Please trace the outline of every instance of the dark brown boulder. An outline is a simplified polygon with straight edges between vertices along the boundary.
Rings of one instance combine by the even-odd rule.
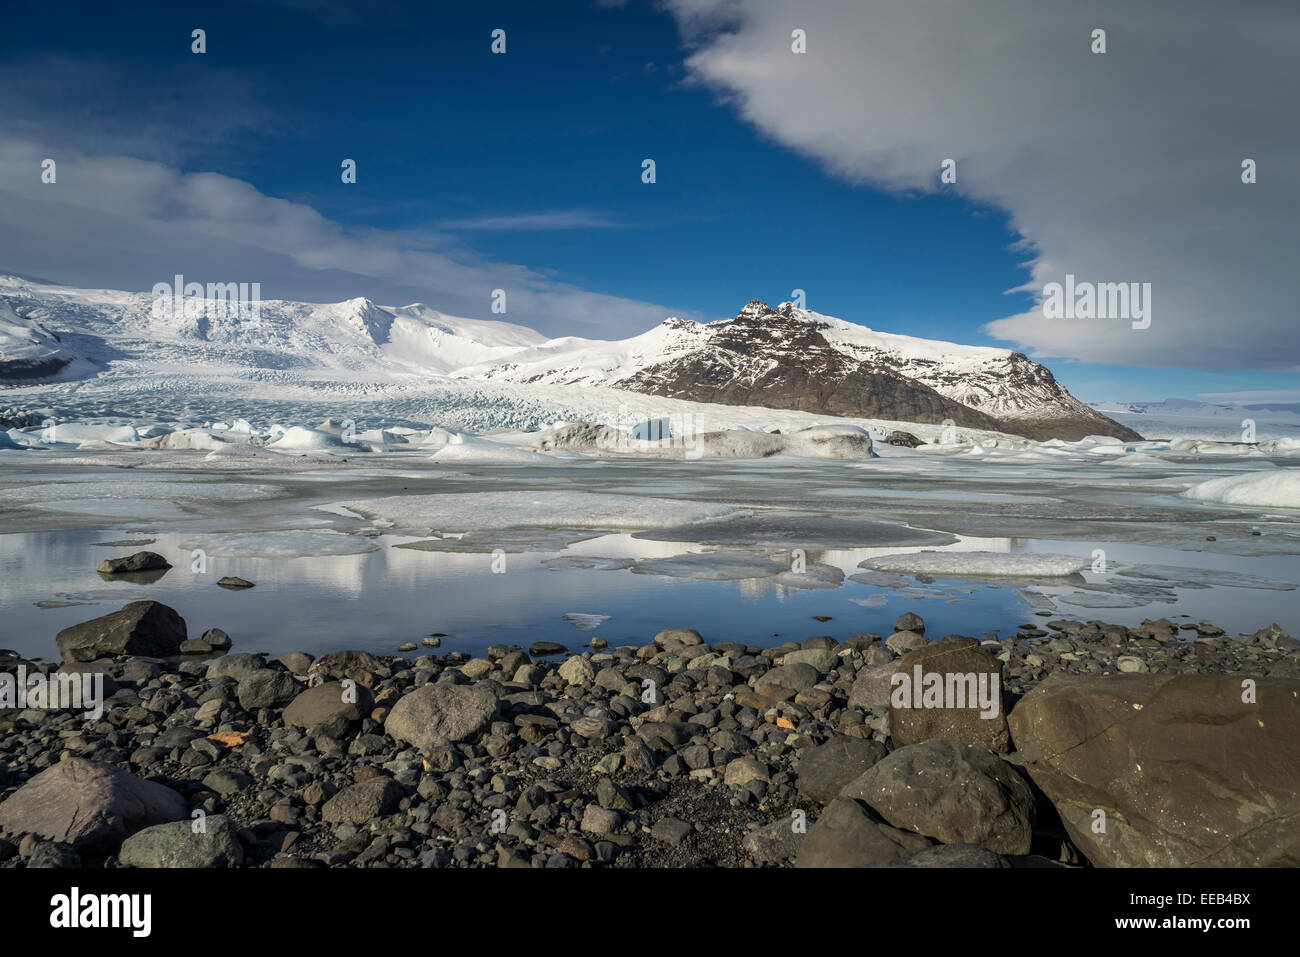
[[[1096,866],[1300,866],[1300,682],[1238,676],[1178,674],[1055,675],[1027,694],[1010,713],[1011,736],[1029,774],[1056,807],[1071,839]]]
[[[934,738],[945,738],[967,742],[997,753],[1009,751],[1009,735],[1001,695],[1002,663],[973,640],[954,637],[910,651],[894,662],[894,673],[906,676],[905,694],[891,686],[891,736],[897,746],[913,744]],[[943,706],[931,707],[925,699],[925,683],[936,680],[925,676],[937,674],[942,682]],[[920,667],[922,707],[896,707],[893,702],[903,700],[915,706],[917,667]],[[981,693],[985,696],[987,706],[981,705]]]
[[[961,741],[934,739],[893,751],[844,788],[840,796],[863,801],[892,826],[927,836],[946,844],[975,844],[1001,854],[1020,855],[1029,853],[1035,819],[1035,806],[1032,790],[1011,765],[986,750]]]
[[[56,644],[64,661],[88,661],[96,658],[119,655],[162,657],[179,654],[180,646],[187,638],[185,621],[174,609],[155,601],[135,601],[116,612],[63,629],[56,636]]]

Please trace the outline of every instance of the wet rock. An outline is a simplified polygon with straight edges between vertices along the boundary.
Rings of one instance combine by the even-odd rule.
[[[141,551],[129,556],[107,559],[100,563],[97,570],[102,574],[110,575],[136,573],[171,569],[171,565],[164,557],[156,553],[148,551]]]
[[[55,636],[56,643],[63,660],[85,661],[120,655],[163,657],[178,654],[180,645],[187,638],[185,620],[172,608],[155,601],[130,602],[118,611],[64,629]]]

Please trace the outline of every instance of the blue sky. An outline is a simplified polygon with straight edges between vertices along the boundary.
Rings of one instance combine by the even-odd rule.
[[[707,319],[733,314],[751,297],[775,303],[803,288],[809,308],[885,330],[967,343],[1031,349],[990,335],[985,324],[1035,308],[1029,282],[1033,248],[1018,247],[1020,214],[973,190],[919,189],[846,173],[811,140],[806,146],[746,115],[745,92],[729,91],[685,59],[708,48],[679,11],[648,3],[399,4],[380,0],[356,14],[344,3],[134,4],[130,15],[119,7],[85,4],[56,17],[31,4],[8,10],[0,56],[17,134],[49,151],[148,160],[179,174],[213,172],[309,210],[358,241],[431,253],[454,264],[469,264],[489,281],[496,263],[526,267],[533,281],[610,298],[582,305],[582,321],[568,321],[563,299],[508,318],[556,334],[624,336],[641,330],[661,310]],[[1216,369],[1203,352],[1173,366],[1138,355],[1132,363],[1092,361],[1056,344],[1031,344],[1068,387],[1085,400],[1270,392],[1288,398],[1296,389],[1293,368]],[[420,299],[453,311],[488,316],[486,296],[457,289],[458,298],[410,273],[350,275],[335,264],[316,277],[301,261],[263,281],[264,295],[318,300],[365,294],[384,302]],[[0,248],[12,258],[0,268],[68,282],[137,288],[155,271],[94,251],[41,261],[32,250]],[[192,55],[188,36],[195,26],[207,30],[208,53]],[[357,160],[357,184],[341,184],[338,166],[344,157]],[[507,55],[490,53],[491,30],[506,29]],[[657,163],[657,183],[641,183],[641,161]]]

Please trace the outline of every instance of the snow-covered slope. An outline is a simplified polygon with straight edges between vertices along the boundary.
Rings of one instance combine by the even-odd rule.
[[[421,303],[400,307],[380,306],[363,297],[334,304],[316,304],[277,300],[262,300],[255,314],[221,315],[219,300],[208,300],[196,311],[159,309],[152,294],[45,285],[13,277],[0,277],[0,297],[23,310],[29,320],[59,331],[64,342],[75,341],[77,353],[117,371],[192,366],[331,370],[344,376],[375,377],[445,375],[467,364],[493,361],[544,341],[544,336],[522,326],[445,315]]]
[[[1171,439],[1212,439],[1231,442],[1242,442],[1300,437],[1300,404],[1281,402],[1208,402],[1177,398],[1170,398],[1160,402],[1122,402],[1092,403],[1098,411],[1148,436]]]
[[[0,315],[2,343],[59,356],[62,363],[23,367],[30,375],[68,378],[67,357],[79,357],[76,374],[103,373],[112,376],[229,374],[270,382],[292,373],[340,381],[377,384],[437,378],[504,384],[605,387],[696,402],[785,409],[855,418],[932,423],[1014,433],[1041,440],[1103,434],[1129,440],[1138,436],[1070,396],[1044,367],[1015,352],[884,333],[784,303],[774,310],[755,299],[732,318],[704,324],[672,317],[643,334],[616,342],[569,337],[550,339],[517,324],[447,316],[421,303],[391,308],[362,297],[330,305],[266,299],[253,314],[225,315],[216,298],[182,310],[161,308],[152,294],[70,288],[0,275],[0,298],[12,308]]]
[[[54,376],[64,369],[73,357],[63,346],[58,335],[45,328],[40,322],[30,317],[20,317],[4,298],[0,298],[0,381],[20,381]]]

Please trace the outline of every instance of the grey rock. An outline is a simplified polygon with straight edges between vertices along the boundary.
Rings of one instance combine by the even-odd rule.
[[[138,868],[232,868],[243,864],[244,854],[235,827],[225,815],[208,815],[196,821],[183,820],[145,828],[123,841],[118,857],[123,866]]]

